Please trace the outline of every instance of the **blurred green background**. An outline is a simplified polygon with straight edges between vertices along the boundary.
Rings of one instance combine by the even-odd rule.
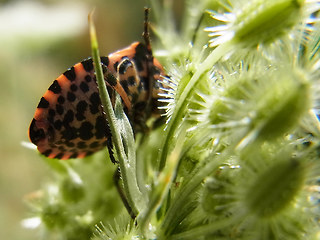
[[[47,88],[51,85],[52,81],[68,68],[90,55],[90,47],[87,23],[87,15],[95,7],[95,19],[99,41],[101,55],[106,55],[133,42],[141,39],[143,16],[143,8],[148,2],[143,0],[72,0],[28,0],[14,1],[8,0],[0,2],[0,104],[1,108],[0,121],[0,159],[1,163],[0,172],[0,239],[37,239],[37,230],[24,229],[21,225],[21,220],[28,217],[28,209],[23,199],[38,189],[50,179],[50,170],[44,163],[35,151],[26,148],[21,145],[22,141],[28,142],[28,128],[39,100]]]

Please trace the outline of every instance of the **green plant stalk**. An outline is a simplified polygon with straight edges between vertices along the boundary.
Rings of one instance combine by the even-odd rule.
[[[191,97],[199,81],[202,77],[202,75],[206,74],[219,59],[231,50],[234,45],[232,41],[223,44],[214,49],[208,57],[202,63],[200,68],[196,71],[187,84],[181,95],[178,100],[174,111],[168,124],[166,135],[164,138],[164,142],[160,158],[159,171],[163,169],[166,163],[166,159],[169,151],[169,147],[173,136],[180,123],[183,119],[182,118],[185,110],[189,102],[187,99]]]
[[[145,170],[146,168],[144,158],[138,157],[136,163],[136,171],[137,181],[140,191],[143,196],[148,196],[150,192],[150,188],[149,190],[148,185],[146,182],[146,174]],[[137,138],[135,143],[134,141],[133,145],[136,149],[136,142],[140,142],[138,141],[141,139],[137,140]],[[139,147],[141,146],[139,145],[138,145]]]
[[[145,192],[140,190],[146,188],[142,183],[138,181],[138,177],[141,172],[137,172],[136,149],[133,132],[131,125],[125,113],[124,113],[120,95],[116,96],[115,110],[115,114],[117,122],[116,126],[120,128],[121,133],[120,134],[122,138],[122,145],[126,147],[126,156],[125,167],[128,176],[127,180],[134,179],[135,181],[129,184],[136,185],[131,189],[134,190],[133,194],[133,198],[137,207],[140,213],[144,209],[148,201],[148,195],[143,193]],[[138,190],[136,193],[136,188]]]
[[[134,163],[127,164],[127,157],[125,153],[121,138],[120,131],[115,127],[117,126],[116,119],[110,98],[106,88],[102,69],[101,64],[95,27],[92,18],[92,13],[88,16],[89,23],[90,37],[91,41],[92,55],[94,63],[95,70],[98,87],[102,105],[106,115],[111,131],[112,135],[112,139],[114,143],[119,161],[119,165],[123,181],[124,191],[128,202],[134,214],[138,215],[139,209],[138,204],[142,198],[140,191],[137,184],[136,174],[134,170],[136,168],[131,168],[130,164],[136,164]]]
[[[221,229],[223,229],[231,225],[240,220],[240,219],[244,216],[240,215],[236,217],[231,219],[228,218],[210,223],[199,227],[193,228],[181,233],[175,234],[174,234],[168,238],[171,240],[178,240],[193,239],[197,239],[197,237],[211,234]]]
[[[185,206],[188,201],[188,197],[194,193],[204,179],[206,177],[216,170],[220,165],[223,159],[225,159],[230,153],[230,151],[227,151],[215,158],[211,155],[205,160],[207,164],[201,167],[195,175],[185,182],[181,189],[176,195],[174,199],[172,200],[172,204],[169,208],[167,212],[164,220],[160,229],[163,229],[164,237],[170,236],[172,230],[178,225],[184,216],[189,213],[185,213]],[[184,206],[182,210],[181,206]]]
[[[177,144],[174,149],[171,153],[168,158],[168,163],[163,170],[159,175],[156,181],[157,184],[151,194],[150,201],[147,208],[138,216],[138,221],[141,225],[140,226],[143,233],[146,232],[150,219],[157,209],[161,206],[163,201],[167,195],[170,189],[172,181],[174,180],[179,162],[182,149],[186,132],[186,129],[182,129],[178,137]]]

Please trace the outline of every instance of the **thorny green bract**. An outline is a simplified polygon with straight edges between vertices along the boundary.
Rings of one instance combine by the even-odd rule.
[[[172,88],[161,96],[166,103],[167,121],[164,127],[152,131],[146,136],[136,135],[134,145],[133,134],[119,134],[118,148],[127,148],[125,155],[117,154],[122,174],[122,181],[128,202],[137,214],[136,219],[131,219],[125,210],[112,183],[112,173],[115,168],[105,161],[104,152],[82,161],[51,163],[52,170],[56,173],[55,181],[45,186],[37,195],[36,201],[29,201],[33,216],[24,221],[25,226],[41,227],[44,238],[76,239],[125,239],[319,239],[319,180],[320,176],[319,155],[320,138],[319,111],[319,56],[320,28],[318,16],[320,2],[313,0],[234,0],[206,1],[185,0],[183,17],[180,26],[176,26],[172,1],[150,0],[154,19],[152,25],[159,41],[153,44],[154,54],[161,60],[170,78],[163,78]],[[130,133],[126,119],[120,106],[116,111],[115,131]],[[94,52],[98,48],[94,43]]]

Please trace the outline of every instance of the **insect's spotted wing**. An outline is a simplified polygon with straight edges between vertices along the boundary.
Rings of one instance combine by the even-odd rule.
[[[69,158],[80,158],[91,154],[102,149],[106,146],[111,146],[111,134],[106,119],[102,110],[100,98],[95,77],[92,59],[89,59],[75,65],[57,78],[45,93],[39,103],[29,129],[30,140],[37,146],[40,153],[50,158],[68,159]],[[112,88],[119,93],[123,101],[124,107],[134,128],[139,125],[150,116],[144,116],[149,94],[152,96],[152,104],[151,109],[155,109],[154,113],[158,114],[157,105],[158,92],[161,91],[157,82],[163,73],[163,69],[156,59],[152,59],[152,70],[148,63],[148,51],[144,44],[136,42],[126,48],[109,55],[110,56],[101,58],[106,84],[109,92],[112,93]],[[150,79],[156,83],[151,90],[149,85]]]
[[[107,137],[110,133],[105,118],[102,114],[102,110],[93,67],[92,59],[89,59],[75,65],[63,74],[58,77],[44,94],[39,103],[29,129],[29,135],[32,142],[37,145],[39,152],[50,158],[55,158],[66,159],[70,158],[83,157],[99,150],[107,145]],[[108,58],[101,58],[103,64],[108,64]]]

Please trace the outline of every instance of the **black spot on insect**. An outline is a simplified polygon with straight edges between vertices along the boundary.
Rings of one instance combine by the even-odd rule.
[[[60,115],[62,115],[64,113],[64,109],[62,105],[60,104],[56,104],[56,112]]]
[[[73,81],[76,79],[76,75],[74,67],[71,67],[70,69],[63,73],[63,74],[68,80]]]
[[[81,62],[82,65],[85,70],[85,71],[90,72],[94,69],[93,62],[93,61],[90,57],[90,59],[85,60]]]
[[[89,91],[89,87],[87,83],[83,81],[82,81],[80,85],[80,89],[81,89],[83,93],[85,93]]]
[[[48,114],[50,116],[54,117],[56,113],[57,112],[53,109],[49,109]]]
[[[93,115],[94,114],[98,113],[100,111],[99,107],[101,103],[100,100],[99,94],[97,92],[93,92],[95,93],[92,93],[89,99],[91,103],[90,107],[89,105],[90,111]]]
[[[55,158],[61,159],[64,155],[63,153],[60,153],[56,155]]]
[[[78,157],[78,153],[76,152],[75,152],[69,157],[72,158],[77,158]]]
[[[107,66],[109,65],[109,58],[107,57],[102,57],[100,58],[102,63]]]
[[[85,78],[86,82],[91,82],[92,81],[92,77],[90,75],[86,75]]]
[[[85,119],[85,117],[83,113],[76,113],[76,115],[75,116],[78,121],[81,121]]]
[[[98,141],[94,141],[96,142],[92,142],[89,146],[91,148],[96,148],[100,146],[98,145],[100,145]]]
[[[127,80],[122,80],[120,83],[127,94],[129,93],[128,82]]]
[[[48,89],[49,90],[56,94],[62,93],[61,92],[61,88],[57,80],[56,79]]]
[[[93,126],[89,121],[88,123],[87,121],[82,123],[80,128],[79,129],[79,137],[83,140],[88,140],[93,137],[93,132],[92,134]]]
[[[57,100],[59,102],[57,103],[63,104],[65,102],[65,98],[63,96],[59,96]]]
[[[50,149],[47,150],[42,153],[42,154],[46,156],[47,158],[52,152],[52,150]]]
[[[109,73],[105,76],[107,82],[112,86],[115,86],[117,84],[117,80],[115,76],[113,74]]]
[[[54,141],[55,132],[52,126],[49,126],[47,129],[47,134],[46,135],[48,139],[49,143],[50,142]]]
[[[66,127],[64,131],[60,132],[62,133],[62,138],[66,140],[66,141],[70,141],[77,138],[78,137],[77,130],[76,128],[68,126],[69,127]]]
[[[48,115],[47,120],[49,123],[53,124],[54,120],[54,116],[50,115]]]
[[[90,112],[90,113],[95,114],[99,112],[100,110],[99,109],[99,105],[91,105],[89,106]]]
[[[68,101],[72,102],[75,101],[76,97],[76,95],[74,93],[70,92],[69,92],[68,91],[67,96]]]
[[[92,105],[100,105],[100,100],[99,93],[95,92],[93,93],[92,93],[89,99]]]
[[[79,127],[79,137],[83,140],[88,140],[93,137],[93,132],[92,134],[93,126],[90,122],[84,122],[81,125],[80,129]]]
[[[38,108],[48,108],[49,106],[49,102],[43,97],[42,97],[37,107]]]
[[[46,136],[44,130],[42,128],[38,128],[36,125],[36,120],[33,118],[32,122],[31,122],[29,130],[29,134],[31,142],[35,144],[36,146],[37,144],[40,140],[45,138]]]
[[[79,143],[78,141],[77,148],[82,149],[87,148],[87,146],[85,142],[81,141]]]
[[[62,124],[61,119],[60,121],[59,119],[55,121],[54,124],[54,128],[57,130],[61,130]]]
[[[67,141],[66,144],[67,146],[71,148],[75,146],[76,145],[72,142]]]
[[[74,112],[72,110],[68,110],[63,119],[63,124],[66,126],[74,120]]]
[[[88,105],[86,101],[82,100],[80,101],[79,101],[76,107],[77,113],[82,114],[86,111]]]
[[[100,115],[101,116],[98,116],[96,120],[95,127],[96,132],[95,135],[97,139],[100,139],[105,137],[107,133],[108,127],[107,128],[107,123],[104,117]]]
[[[136,78],[133,76],[129,76],[127,80],[129,85],[133,86],[134,85],[136,84]]]
[[[71,84],[70,89],[70,90],[74,92],[77,91],[78,87],[76,84]]]
[[[119,63],[120,62],[117,62],[119,61],[115,62],[113,66],[116,71]]]

